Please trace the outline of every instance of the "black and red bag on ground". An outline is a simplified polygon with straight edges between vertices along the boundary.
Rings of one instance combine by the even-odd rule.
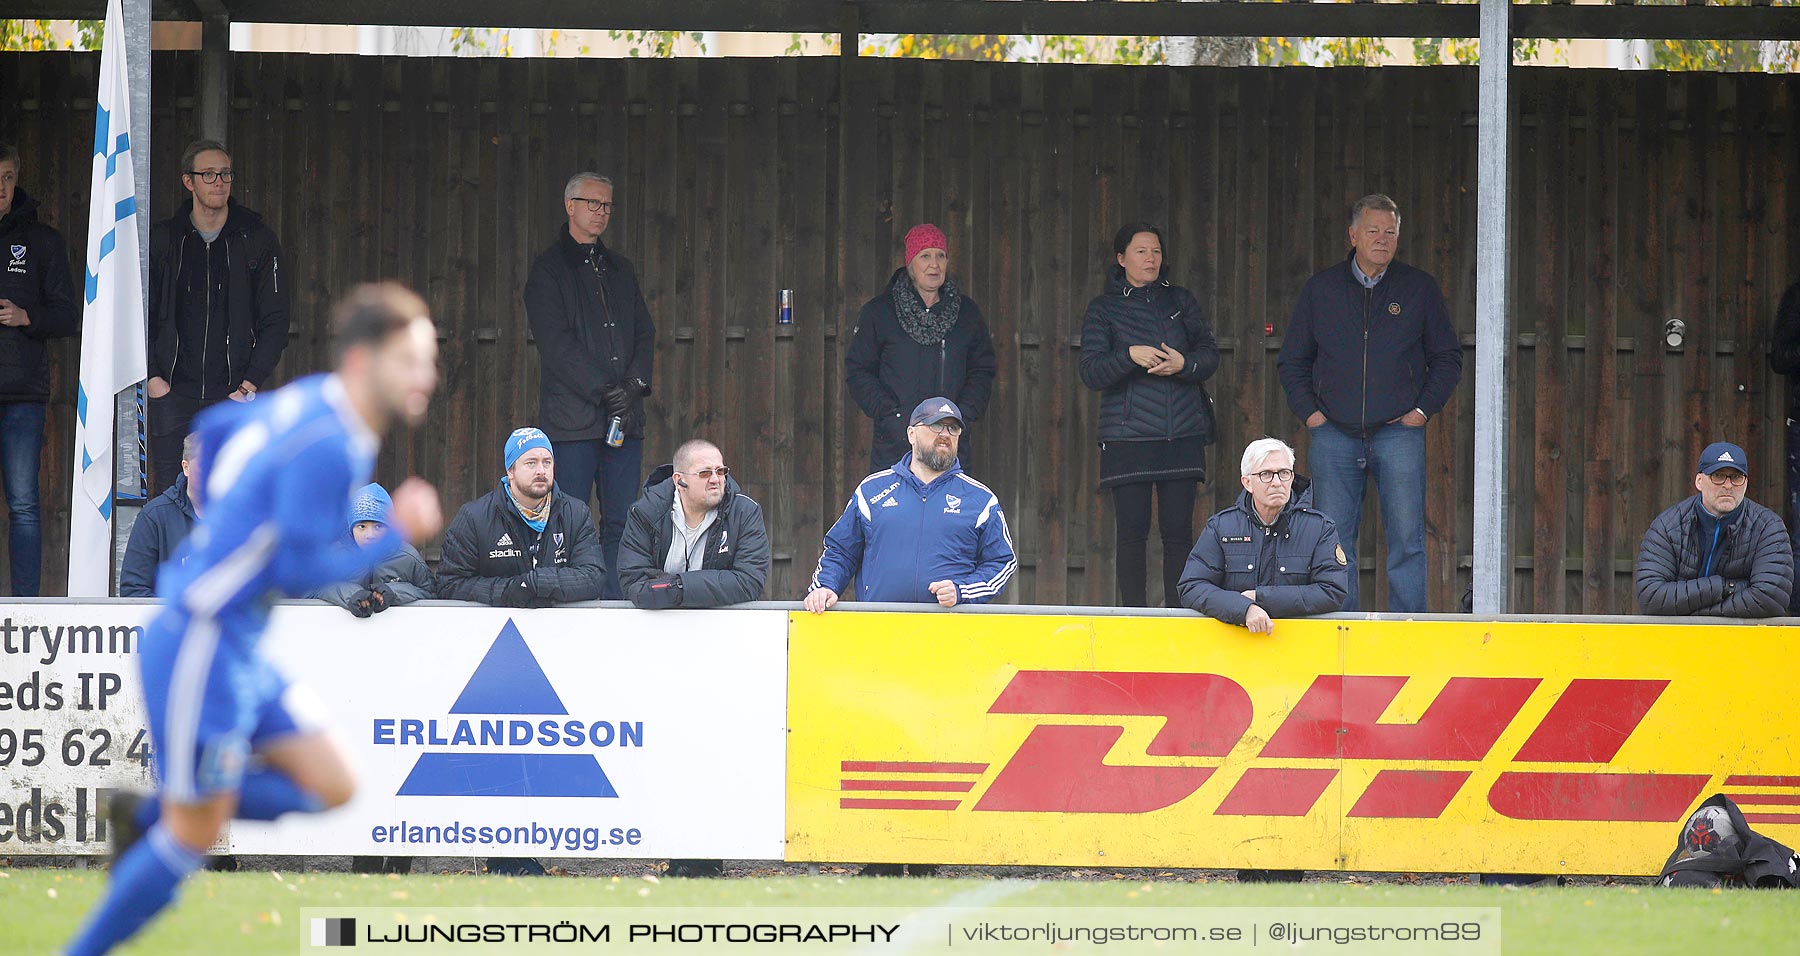
[[[1680,833],[1678,844],[1661,871],[1659,885],[1668,887],[1739,888],[1800,888],[1800,853],[1752,830],[1736,804],[1724,794],[1716,794],[1707,799],[1690,817]]]

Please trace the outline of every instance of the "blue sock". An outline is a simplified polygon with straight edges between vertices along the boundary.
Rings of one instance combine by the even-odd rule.
[[[170,903],[180,882],[202,864],[203,856],[182,845],[158,823],[114,865],[107,891],[98,908],[91,913],[87,924],[69,946],[67,956],[100,956],[131,936]]]
[[[160,819],[161,811],[161,801],[158,794],[151,794],[144,799],[140,800],[133,814],[134,822],[139,831],[146,832]]]
[[[320,799],[301,788],[285,774],[273,769],[259,769],[247,773],[240,784],[238,807],[234,815],[236,819],[259,821],[272,821],[285,814],[292,812],[316,813],[324,809]]]

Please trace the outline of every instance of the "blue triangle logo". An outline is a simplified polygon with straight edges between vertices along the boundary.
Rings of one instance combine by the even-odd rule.
[[[514,623],[509,619],[450,710],[451,714],[470,714],[567,715],[567,710]]]
[[[596,756],[583,753],[427,752],[420,756],[396,795],[410,796],[618,797]],[[514,623],[509,619],[449,711],[455,715],[567,715],[568,711]]]

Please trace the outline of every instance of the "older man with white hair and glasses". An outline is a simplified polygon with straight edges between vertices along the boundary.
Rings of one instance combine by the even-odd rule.
[[[1273,634],[1273,619],[1316,615],[1340,610],[1346,594],[1347,560],[1332,520],[1311,506],[1311,481],[1295,472],[1294,449],[1278,439],[1264,438],[1251,443],[1241,457],[1240,480],[1244,490],[1233,506],[1211,516],[1191,551],[1178,587],[1182,605],[1226,623],[1243,626],[1252,632]]]
[[[1348,562],[1332,520],[1311,506],[1311,480],[1297,473],[1295,451],[1279,439],[1266,437],[1250,443],[1240,461],[1240,481],[1244,489],[1233,506],[1214,514],[1201,532],[1188,559],[1178,586],[1182,605],[1228,624],[1243,626],[1253,633],[1273,635],[1273,619],[1309,616],[1340,610],[1345,600]],[[1239,882],[1301,882],[1304,871],[1245,869],[1238,871]]]

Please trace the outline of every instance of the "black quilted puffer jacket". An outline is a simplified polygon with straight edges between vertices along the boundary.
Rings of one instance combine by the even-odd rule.
[[[1696,494],[1662,512],[1646,531],[1636,566],[1635,581],[1638,602],[1644,613],[1654,615],[1702,615],[1753,618],[1785,615],[1792,587],[1794,567],[1788,532],[1779,515],[1749,499],[1738,507],[1743,513],[1733,522],[1721,526],[1721,538],[1710,568],[1702,568],[1710,543],[1700,518],[1701,496]]]
[[[1082,329],[1079,373],[1085,386],[1103,393],[1098,440],[1103,441],[1164,440],[1198,437],[1205,445],[1215,441],[1213,404],[1202,383],[1216,371],[1220,357],[1212,331],[1197,300],[1187,289],[1169,284],[1165,279],[1144,287],[1129,286],[1120,268],[1113,268],[1106,292],[1089,302]],[[1128,350],[1134,345],[1160,346],[1165,343],[1183,355],[1186,366],[1173,376],[1153,375],[1132,361]]]

